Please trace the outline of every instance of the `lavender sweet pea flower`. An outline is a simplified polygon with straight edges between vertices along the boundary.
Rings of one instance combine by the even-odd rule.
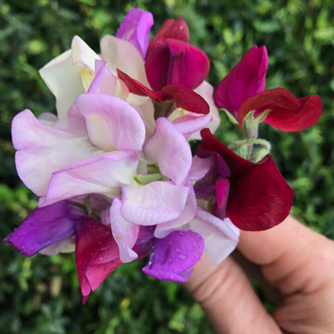
[[[115,36],[120,39],[130,42],[140,53],[144,60],[146,54],[149,43],[150,31],[153,24],[153,17],[150,12],[146,12],[138,8],[132,8],[126,16],[124,20],[121,24]]]

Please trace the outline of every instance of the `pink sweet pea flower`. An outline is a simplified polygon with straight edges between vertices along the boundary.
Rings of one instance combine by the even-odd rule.
[[[282,222],[288,215],[292,205],[293,195],[293,191],[283,178],[276,166],[271,156],[268,155],[257,163],[253,163],[242,158],[235,154],[210,133],[209,129],[205,129],[201,131],[203,142],[197,149],[197,154],[199,158],[206,159],[211,159],[212,165],[211,169],[204,178],[197,182],[194,187],[197,196],[209,201],[214,215],[222,219],[227,217],[239,228],[245,230],[258,231],[268,229]]]
[[[149,43],[150,31],[153,24],[153,17],[150,12],[146,12],[138,8],[132,8],[126,16],[120,26],[115,36],[116,37],[123,40],[128,41],[138,50],[143,58],[144,60],[146,54]]]
[[[148,80],[153,90],[159,91],[167,85],[172,84],[181,85],[193,90],[201,84],[208,74],[210,64],[206,55],[199,49],[189,44],[189,34],[187,25],[180,17],[176,20],[171,19],[167,19],[154,38],[150,42],[147,52],[145,66]]]
[[[299,131],[311,126],[316,123],[321,114],[322,104],[319,96],[314,95],[298,99],[291,93],[282,88],[277,88],[264,91],[266,71],[268,66],[268,56],[265,46],[258,47],[254,45],[244,56],[240,61],[219,84],[214,94],[214,100],[217,107],[226,109],[235,119],[241,128],[245,118],[249,116],[251,120],[256,122],[255,127],[257,128],[259,122],[264,121],[276,128],[285,131]],[[253,131],[256,135],[257,130]],[[248,114],[253,111],[252,115]]]

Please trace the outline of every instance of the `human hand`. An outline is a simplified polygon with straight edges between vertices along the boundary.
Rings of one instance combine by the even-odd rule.
[[[310,230],[289,216],[283,223],[272,229],[260,232],[251,232],[241,231],[238,249],[243,256],[260,267],[263,276],[272,288],[278,290],[282,298],[282,303],[272,315],[268,314],[255,293],[245,272],[231,256],[217,266],[210,259],[206,253],[196,265],[193,274],[185,285],[192,295],[201,305],[217,333],[228,334],[261,334],[292,333],[313,334],[334,333],[334,242]]]

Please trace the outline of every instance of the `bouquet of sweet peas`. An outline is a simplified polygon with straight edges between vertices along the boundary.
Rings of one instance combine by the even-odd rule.
[[[320,98],[316,95],[298,98],[283,88],[264,90],[268,59],[265,46],[251,48],[240,61],[219,84],[215,91],[206,80],[210,64],[206,55],[198,48],[189,44],[188,26],[181,18],[167,20],[150,41],[150,31],[154,21],[151,13],[135,8],[128,13],[115,36],[105,35],[101,41],[101,54],[96,54],[78,35],[73,38],[71,48],[43,67],[40,74],[56,99],[57,116],[46,112],[36,118],[30,110],[24,110],[15,117],[12,124],[12,136],[16,154],[16,167],[21,180],[40,198],[38,206],[15,231],[4,239],[26,256],[37,254],[53,255],[63,252],[75,252],[78,275],[84,303],[90,295],[117,266],[150,255],[143,272],[158,279],[186,282],[205,250],[216,264],[220,263],[234,250],[238,242],[239,229],[254,231],[269,229],[282,222],[288,214],[292,204],[293,192],[280,173],[270,155],[270,143],[257,137],[259,124],[265,122],[282,131],[299,131],[315,124],[320,116],[322,107]],[[220,123],[218,108],[225,110],[229,120],[239,128],[242,139],[226,146],[213,136]],[[193,157],[189,141],[201,140]]]

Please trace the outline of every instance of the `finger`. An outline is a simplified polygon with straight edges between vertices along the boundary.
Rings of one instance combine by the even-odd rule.
[[[201,305],[217,334],[262,333],[281,333],[277,325],[263,307],[250,284],[248,279],[242,270],[232,258],[228,258],[218,265],[214,264],[205,252],[201,259],[194,268],[194,272],[185,286],[193,296]]]
[[[239,251],[249,260],[262,266],[262,270],[263,274],[270,284],[277,288],[284,295],[288,295],[298,291],[308,293],[310,293],[315,290],[328,279],[333,279],[333,259],[334,249],[333,242],[307,228],[289,216],[283,223],[270,230],[253,233],[254,232],[241,231],[240,240],[238,247]]]

